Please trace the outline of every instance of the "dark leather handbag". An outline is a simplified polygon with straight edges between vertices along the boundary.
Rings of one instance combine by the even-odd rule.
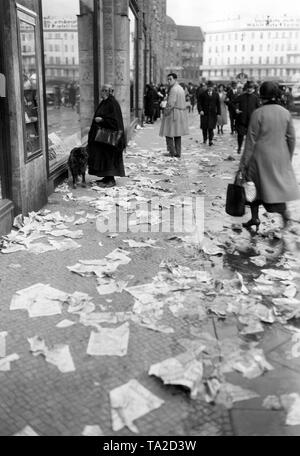
[[[238,172],[234,184],[228,184],[226,198],[226,205],[225,210],[228,215],[236,217],[242,217],[245,213],[245,205],[246,199],[245,194],[245,190],[242,184],[242,179]]]
[[[112,130],[101,127],[98,127],[98,130],[95,137],[95,142],[97,142],[111,145],[117,147],[122,137],[123,133],[122,131],[118,130]]]

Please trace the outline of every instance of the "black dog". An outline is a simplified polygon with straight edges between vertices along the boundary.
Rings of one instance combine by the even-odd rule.
[[[87,148],[85,147],[75,147],[70,153],[70,155],[68,161],[68,165],[72,175],[73,179],[73,188],[76,188],[76,185],[78,176],[82,176],[82,187],[86,187],[85,176],[87,166],[88,158]]]

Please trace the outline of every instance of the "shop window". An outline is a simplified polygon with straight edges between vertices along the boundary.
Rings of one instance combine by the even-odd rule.
[[[40,113],[39,90],[38,81],[39,67],[37,59],[36,44],[37,40],[36,33],[36,14],[18,6],[18,24],[19,36],[21,41],[19,46],[20,52],[21,83],[23,108],[23,121],[25,161],[32,159],[36,156],[41,154],[40,119]],[[24,46],[24,41],[29,42],[28,46]]]
[[[66,33],[63,19],[65,19],[65,12],[68,11],[68,33],[74,40],[78,40],[78,31],[77,16],[79,13],[79,0],[67,1],[61,0],[59,9],[52,0],[42,0],[44,37],[45,61],[45,69],[47,70],[49,59],[46,51],[49,40],[49,30],[51,30],[56,39],[60,39],[60,43],[56,42],[56,61],[50,60],[51,73],[46,73],[47,128],[48,132],[48,154],[49,170],[51,174],[56,168],[65,163],[69,155],[71,149],[82,144],[80,120],[80,95],[79,72],[79,61],[78,46],[71,46],[63,42]],[[67,59],[64,53],[67,46],[69,51]],[[63,62],[64,69],[60,68]],[[73,72],[74,66],[78,67]]]

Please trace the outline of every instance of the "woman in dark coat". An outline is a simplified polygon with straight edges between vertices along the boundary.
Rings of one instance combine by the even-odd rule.
[[[264,105],[255,110],[251,117],[244,150],[240,163],[240,170],[247,181],[254,181],[257,192],[256,200],[250,204],[252,218],[242,225],[247,228],[254,226],[258,229],[260,222],[258,215],[259,205],[263,204],[267,211],[281,214],[285,227],[290,219],[286,206],[286,202],[299,199],[300,195],[296,179],[291,162],[295,146],[295,133],[291,115],[287,110],[276,102],[278,91],[277,85],[272,82],[264,82],[259,90]]]
[[[108,187],[112,187],[116,185],[114,176],[119,176],[124,177],[125,173],[123,161],[123,151],[126,146],[123,119],[121,109],[119,104],[112,94],[112,86],[106,84],[102,89],[102,99],[95,113],[89,134],[88,141],[88,160],[89,174],[105,178],[98,182],[98,186]],[[96,142],[95,140],[99,127],[120,132],[120,139],[116,147],[106,143]]]

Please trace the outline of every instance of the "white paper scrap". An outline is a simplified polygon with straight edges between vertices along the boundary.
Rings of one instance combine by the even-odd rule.
[[[10,369],[10,363],[19,359],[20,359],[19,354],[18,356],[15,352],[14,354],[9,355],[1,359],[0,360],[0,371],[9,371]]]
[[[202,362],[195,359],[195,354],[187,352],[174,358],[170,358],[160,363],[155,364],[151,366],[148,373],[156,376],[162,378],[164,384],[180,385],[185,386],[191,390],[191,397],[195,398],[199,391],[201,384],[203,373],[203,367]]]
[[[68,345],[57,345],[52,348],[53,349],[48,349],[46,353],[46,361],[57,366],[57,368],[63,373],[75,372],[75,367],[73,361]]]
[[[119,431],[125,426],[134,433],[138,433],[139,431],[133,421],[158,408],[165,402],[154,395],[140,384],[137,380],[133,379],[128,382],[128,383],[116,388],[110,392],[110,398],[112,410],[111,409],[112,419],[112,425],[113,431]]]
[[[82,433],[83,436],[102,436],[104,435],[102,429],[97,425],[86,425]]]
[[[0,332],[0,358],[2,358],[6,356],[6,337],[8,333],[5,330],[4,332]]]
[[[24,437],[31,436],[39,436],[31,427],[27,425],[20,431],[14,434],[13,436],[26,436]]]
[[[129,337],[129,323],[127,322],[117,328],[99,328],[99,332],[92,332],[89,341],[87,350],[87,354],[94,356],[125,356],[127,353]]]
[[[57,328],[66,328],[74,325],[75,323],[76,325],[76,322],[66,319],[63,320],[56,325]]]
[[[296,393],[290,393],[292,394],[288,394],[282,395],[280,396],[283,406],[287,412],[286,423],[288,425],[300,425],[300,395]]]

